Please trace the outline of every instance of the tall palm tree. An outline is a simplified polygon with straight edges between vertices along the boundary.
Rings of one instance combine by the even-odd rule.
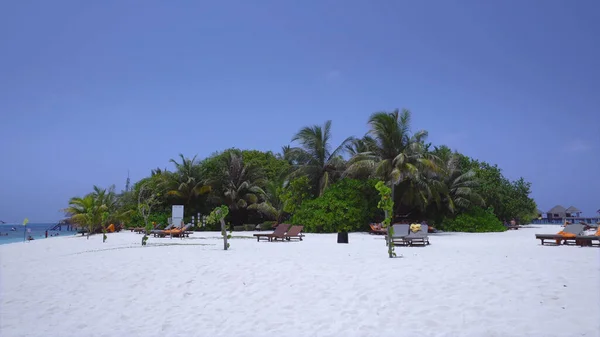
[[[351,159],[345,174],[355,176],[361,172],[370,171],[372,175],[384,180],[391,186],[395,202],[395,209],[402,209],[398,203],[399,200],[404,206],[404,213],[408,213],[415,206],[422,207],[427,204],[428,200],[436,195],[428,177],[438,170],[435,156],[427,152],[425,143],[428,133],[423,130],[411,133],[411,112],[405,109],[391,112],[377,112],[372,114],[369,119],[370,129],[366,137],[368,146],[362,148],[369,151],[356,153]],[[401,184],[405,188],[401,189],[395,187]],[[400,195],[394,196],[399,191]]]
[[[443,173],[442,177],[446,190],[443,200],[446,208],[449,212],[454,213],[460,209],[467,209],[473,206],[484,206],[485,203],[482,197],[477,193],[476,188],[479,185],[476,176],[475,171],[471,170],[463,173],[460,168],[459,163],[459,159],[457,155],[452,155],[442,160],[442,165]]]
[[[222,173],[223,189],[223,199],[230,209],[235,222],[241,220],[241,214],[249,205],[257,203],[265,194],[264,190],[259,187],[264,181],[260,168],[253,166],[248,166],[244,164],[242,156],[238,153],[232,151],[226,159],[224,168]]]
[[[85,227],[88,231],[88,239],[90,234],[97,231],[101,228],[105,228],[106,224],[105,221],[109,220],[111,216],[115,211],[117,206],[116,197],[113,186],[107,190],[94,186],[92,192],[83,197],[74,197],[69,200],[69,206],[64,211],[71,215],[71,221],[80,226]]]
[[[209,193],[212,187],[208,184],[207,180],[202,178],[201,168],[195,156],[192,158],[186,158],[183,154],[179,154],[181,162],[172,159],[169,161],[175,165],[175,172],[171,173],[166,173],[168,175],[167,179],[169,183],[170,187],[167,193],[168,195],[177,197],[184,203],[185,207],[184,209],[194,214],[196,210],[194,203],[199,196]],[[163,174],[169,171],[160,171],[156,174]]]
[[[376,148],[376,142],[374,138],[369,135],[366,135],[362,138],[352,138],[345,147],[348,154],[352,157],[364,153],[370,152],[372,148]]]
[[[315,190],[319,196],[333,183],[340,177],[345,165],[345,162],[342,156],[346,146],[352,139],[351,137],[346,138],[338,147],[331,151],[331,121],[327,120],[323,126],[315,125],[302,128],[292,139],[292,142],[298,142],[301,147],[295,147],[290,150],[297,162],[297,167],[292,176],[307,175],[312,182]]]

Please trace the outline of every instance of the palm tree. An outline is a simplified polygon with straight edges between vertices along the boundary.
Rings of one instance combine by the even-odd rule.
[[[395,203],[395,209],[403,209],[405,214],[412,212],[414,207],[424,208],[431,198],[436,196],[435,189],[430,178],[438,169],[436,163],[437,158],[426,151],[425,141],[428,134],[423,130],[411,134],[411,112],[405,109],[391,112],[377,112],[371,115],[369,119],[370,130],[362,142],[367,145],[360,147],[369,151],[356,153],[351,159],[345,174],[351,176],[355,176],[365,172],[372,172],[372,176],[379,177],[392,186],[392,193]],[[397,188],[400,184],[404,188]],[[400,191],[400,195],[395,194]]]
[[[366,135],[362,138],[352,138],[345,147],[347,152],[352,157],[360,154],[369,152],[376,147],[376,140],[369,135]]]
[[[177,197],[184,203],[185,207],[184,209],[194,214],[197,209],[193,205],[196,198],[211,191],[211,187],[208,183],[207,180],[202,178],[201,168],[195,156],[191,159],[187,158],[182,154],[179,154],[181,162],[172,159],[169,161],[175,165],[176,170],[173,174],[167,171],[159,171],[157,170],[155,174],[167,174],[167,180],[170,187],[167,193],[168,195]]]
[[[473,169],[463,173],[460,168],[459,163],[459,157],[455,155],[451,155],[442,162],[443,175],[442,175],[444,184],[446,188],[446,192],[443,197],[445,206],[449,212],[454,213],[460,209],[467,209],[473,206],[484,206],[485,203],[483,199],[476,191],[476,187],[479,185],[476,179],[476,174]]]
[[[340,176],[344,168],[345,162],[342,156],[346,146],[352,139],[352,136],[345,139],[335,150],[331,151],[331,121],[327,120],[323,127],[316,125],[302,128],[292,139],[292,142],[298,142],[301,147],[295,147],[290,150],[298,164],[296,169],[291,176],[297,176],[303,174],[308,176],[319,196]]]
[[[244,164],[242,156],[238,153],[232,151],[226,159],[225,166],[222,173],[223,189],[223,197],[224,201],[228,206],[231,211],[234,222],[238,222],[242,219],[241,214],[249,205],[258,203],[260,199],[266,194],[259,186],[263,184],[263,178],[259,167],[252,166],[248,166]]]
[[[71,216],[71,222],[87,229],[87,237],[89,240],[89,235],[94,232],[98,231],[100,226],[102,226],[108,212],[108,207],[105,203],[106,194],[106,190],[101,189],[94,185],[94,192],[88,194],[84,197],[74,197],[69,200],[69,206],[64,211]]]

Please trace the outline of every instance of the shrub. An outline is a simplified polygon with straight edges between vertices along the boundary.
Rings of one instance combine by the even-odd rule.
[[[262,230],[271,230],[275,224],[277,222],[273,221],[266,221],[259,225],[261,231]]]
[[[506,228],[498,218],[494,215],[493,210],[489,209],[485,210],[481,208],[474,208],[474,209],[466,213],[459,214],[455,219],[445,219],[440,226],[442,230],[446,231],[461,232],[501,232],[506,231]]]
[[[245,230],[248,231],[254,231],[256,229],[256,225],[252,224],[245,224],[244,227]]]
[[[168,223],[169,214],[165,212],[158,212],[152,213],[148,216],[148,223],[154,223],[160,224],[164,226]],[[129,222],[125,224],[125,228],[145,227],[144,219],[136,211],[131,217]]]
[[[234,231],[244,231],[244,226],[242,225],[238,225],[240,226],[235,226],[233,227]]]
[[[374,187],[376,181],[362,181],[351,179],[343,179],[338,182],[325,191],[322,196],[312,200],[306,200],[300,205],[295,213],[290,220],[291,224],[300,225],[304,225],[304,232],[337,232],[366,230],[370,221],[379,211],[377,210],[378,194]]]

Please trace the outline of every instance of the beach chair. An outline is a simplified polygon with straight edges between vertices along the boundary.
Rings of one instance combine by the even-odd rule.
[[[175,225],[174,224],[170,224],[162,230],[157,229],[149,231],[151,232],[149,233],[154,235],[154,237],[155,237],[159,236],[165,232],[163,231],[167,231],[173,229]]]
[[[172,237],[181,237],[185,236],[185,232],[190,229],[193,225],[192,223],[188,224],[183,227],[163,231],[159,236],[168,236],[168,235]]]
[[[416,231],[416,233],[409,230],[409,233],[402,239],[407,242],[405,243],[408,245],[412,246],[417,244],[425,246],[430,244],[428,237],[428,225],[422,223],[421,228],[417,233]]]
[[[392,244],[397,245],[404,245],[408,244],[408,241],[404,241],[405,237],[409,234],[410,226],[409,224],[396,224],[392,225],[393,230],[393,234],[391,238],[391,240]],[[386,238],[387,240],[387,235]]]
[[[381,235],[387,234],[387,229],[381,227],[381,224],[370,224],[370,229],[371,227],[370,234]]]
[[[556,234],[536,234],[535,237],[541,241],[541,245],[545,245],[545,240],[549,240],[556,243],[556,245],[566,244],[571,241],[575,241],[577,236],[581,236],[585,228],[585,226],[581,224],[567,224],[562,231]]]
[[[287,232],[284,236],[285,240],[290,241],[293,239],[297,239],[302,242],[304,235],[301,233],[303,229],[303,226],[292,226]]]
[[[575,241],[577,245],[584,246],[594,246],[594,241],[597,241],[597,245],[600,246],[600,228],[598,228],[595,234],[591,235],[579,235],[575,237]]]
[[[291,225],[287,224],[279,224],[273,233],[265,234],[254,234],[254,237],[258,238],[257,239],[257,241],[260,241],[261,239],[265,239],[269,241],[273,241],[279,239],[284,239],[285,234]]]

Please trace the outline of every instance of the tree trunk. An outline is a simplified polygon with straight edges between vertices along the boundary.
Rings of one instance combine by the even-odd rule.
[[[386,242],[388,247],[389,257],[389,258],[393,258],[391,246],[393,244],[392,239],[392,234],[391,228],[393,224],[394,219],[395,199],[394,201],[395,189],[395,185],[392,181],[391,186],[391,197],[394,207],[392,207],[392,211],[390,223],[388,226],[386,238]],[[385,214],[386,218],[388,216],[387,212],[386,210]]]
[[[222,219],[220,220],[221,224],[221,229],[224,240],[224,250],[226,250],[228,249],[227,234],[226,227],[224,219]]]

